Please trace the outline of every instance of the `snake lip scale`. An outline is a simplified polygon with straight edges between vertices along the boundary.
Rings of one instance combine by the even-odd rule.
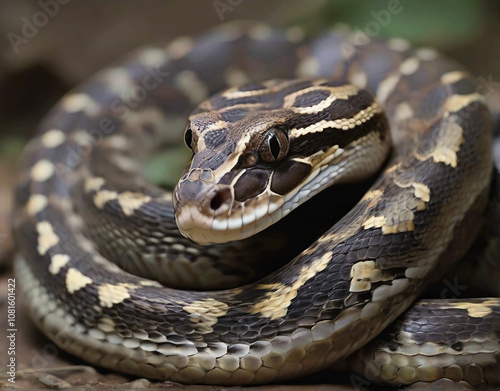
[[[21,253],[14,265],[34,323],[61,348],[91,364],[142,377],[187,383],[240,385],[272,383],[326,369],[349,355],[350,370],[369,381],[394,387],[425,382],[456,382],[473,387],[488,387],[500,384],[500,301],[496,298],[415,301],[438,275],[443,275],[469,248],[480,226],[470,223],[485,215],[492,172],[492,119],[474,78],[459,65],[428,48],[412,48],[400,38],[357,46],[353,33],[333,31],[308,41],[299,29],[275,30],[257,23],[237,23],[222,26],[197,39],[182,37],[163,47],[149,47],[104,70],[62,98],[41,123],[36,137],[26,147],[16,194],[14,234]],[[381,173],[357,205],[289,263],[259,280],[246,281],[252,270],[266,267],[270,260],[261,255],[277,247],[278,237],[254,236],[329,186],[366,179]],[[159,146],[168,146],[183,138],[194,154],[172,193],[159,188],[140,175],[145,160]],[[154,68],[157,82],[138,102],[132,93],[141,89]]]

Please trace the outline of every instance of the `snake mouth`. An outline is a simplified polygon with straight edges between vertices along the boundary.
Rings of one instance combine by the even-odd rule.
[[[271,196],[265,193],[244,202],[235,200],[233,189],[224,185],[205,185],[193,182],[180,182],[176,188],[174,199],[176,224],[182,235],[199,244],[224,243],[247,238],[263,230],[281,218],[282,214],[280,208],[283,203],[283,198]],[[190,198],[182,198],[186,193],[192,193]],[[198,189],[197,193],[193,196],[192,188]],[[187,203],[182,199],[188,199]]]

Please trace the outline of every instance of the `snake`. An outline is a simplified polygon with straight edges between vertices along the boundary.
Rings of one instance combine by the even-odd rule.
[[[312,40],[299,27],[278,30],[260,23],[225,24],[197,38],[183,36],[164,45],[148,46],[100,72],[64,96],[41,122],[36,137],[26,145],[15,195],[14,232],[20,253],[14,268],[33,321],[58,347],[93,365],[136,376],[185,383],[231,385],[275,383],[319,371],[352,360],[351,371],[367,381],[392,387],[444,380],[474,387],[500,385],[500,303],[498,298],[419,299],[433,281],[446,274],[471,245],[486,214],[492,174],[492,119],[476,78],[462,66],[431,48],[414,48],[401,38],[382,40],[344,29],[329,31]],[[287,218],[329,190],[367,180],[366,191],[343,216],[329,226],[293,257],[280,264],[262,254],[277,249],[279,240],[265,228]],[[168,148],[183,139],[192,156],[174,188],[164,189],[142,173],[157,148]],[[311,230],[316,221],[307,218],[291,230],[300,238]],[[273,269],[262,277],[249,271],[254,268]],[[327,196],[326,202],[335,209],[340,202]]]

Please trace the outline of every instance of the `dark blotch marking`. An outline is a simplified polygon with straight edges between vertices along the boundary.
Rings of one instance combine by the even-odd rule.
[[[254,197],[263,192],[267,185],[269,175],[269,171],[262,169],[254,168],[248,170],[239,178],[234,187],[234,192],[235,200],[242,202],[250,198]]]
[[[253,104],[262,103],[271,100],[272,96],[271,95],[243,97],[234,99],[230,99],[224,96],[216,95],[210,101],[212,106],[214,110],[220,110],[238,104]]]
[[[234,109],[230,109],[226,111],[220,113],[222,120],[233,123],[238,121],[242,119],[248,115],[249,110],[247,109],[240,108],[236,108]]]
[[[241,91],[254,91],[266,89],[267,87],[263,85],[258,83],[253,83],[255,84],[251,84],[243,86],[238,89]]]
[[[305,163],[299,162],[292,160],[284,162],[281,166],[276,169],[272,179],[271,188],[272,191],[278,194],[283,195],[285,194],[293,188],[305,178],[309,174],[311,170],[311,166]]]
[[[372,94],[366,90],[359,90],[357,94],[353,96],[346,100],[342,99],[338,99],[333,102],[330,109],[331,117],[330,115],[330,120],[338,119],[343,118],[350,118],[357,114],[361,110],[363,110],[370,106],[373,103],[374,99]]]
[[[221,184],[229,185],[232,181],[234,178],[236,174],[232,171],[225,173],[224,175],[220,180],[218,183]]]
[[[205,160],[201,165],[200,163],[200,168],[207,169],[215,170],[219,168],[225,161],[227,157],[227,156],[220,154],[216,154]]]
[[[178,186],[177,190],[179,194],[180,199],[187,200],[189,200],[196,199],[197,195],[202,191],[203,187],[203,185],[201,181],[186,181],[182,183],[182,186]]]
[[[347,83],[343,80],[339,80],[333,79],[335,80],[329,80],[319,84],[319,86],[334,87],[339,87],[347,85],[345,84]]]
[[[216,129],[218,130],[213,130],[206,133],[203,137],[207,148],[212,149],[217,147],[224,143],[226,141],[228,130],[226,129]]]
[[[330,96],[330,92],[323,90],[314,90],[316,91],[311,91],[297,96],[293,104],[293,107],[310,107],[318,104]]]

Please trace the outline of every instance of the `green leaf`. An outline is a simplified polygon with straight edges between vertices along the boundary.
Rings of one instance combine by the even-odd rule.
[[[172,148],[152,156],[145,165],[144,172],[145,177],[151,182],[159,186],[166,188],[173,188],[177,182],[181,175],[183,170],[188,163],[192,153],[183,145],[175,148]]]

